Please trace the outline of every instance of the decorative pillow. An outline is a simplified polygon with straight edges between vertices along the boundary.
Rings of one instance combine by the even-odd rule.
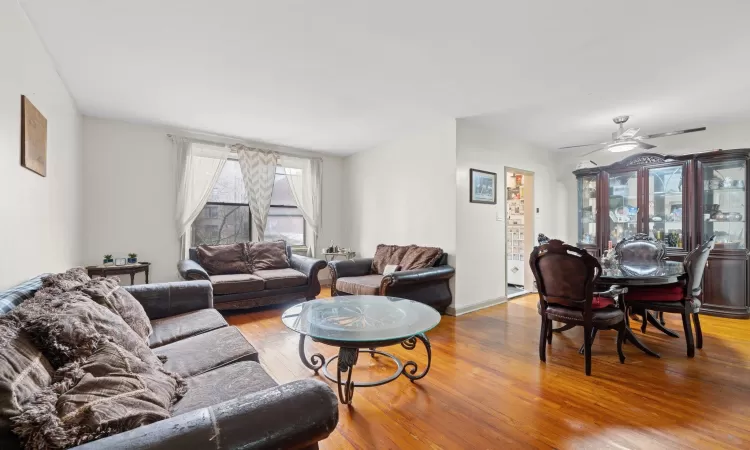
[[[18,437],[11,431],[11,417],[18,415],[35,393],[50,385],[52,377],[53,370],[49,362],[33,344],[28,334],[20,329],[20,324],[8,315],[0,317],[0,346],[3,350],[0,354],[0,448],[13,448],[17,446]]]
[[[251,273],[251,268],[248,264],[248,260],[246,243],[236,243],[225,245],[200,245],[196,250],[201,266],[211,275],[247,273]]]
[[[388,264],[390,265],[386,265],[383,271],[383,275],[386,276],[396,272],[400,270],[401,267],[398,265]]]
[[[382,244],[378,245],[374,256],[371,271],[382,275],[384,270],[387,265],[402,265],[401,261],[405,255],[412,246],[402,246]]]
[[[47,292],[40,292],[13,310],[12,315],[18,318],[23,327],[31,336],[33,341],[49,360],[55,369],[76,360],[90,356],[102,341],[112,341],[133,353],[143,361],[156,367],[162,367],[161,363],[139,335],[125,323],[119,315],[96,303],[79,291],[71,291],[55,295]]]
[[[247,248],[248,262],[252,272],[262,270],[290,268],[289,259],[286,250],[286,243],[282,240],[269,242],[258,242],[246,243]]]
[[[174,379],[139,360],[136,356],[112,342],[105,342],[88,358],[65,366],[55,372],[55,383],[39,392],[21,408],[22,412],[12,419],[14,426],[13,431],[21,437],[27,449],[56,448],[67,448],[150,424],[170,417],[170,409],[176,398],[175,391],[177,386]]]
[[[92,280],[91,279],[84,268],[78,267],[70,269],[63,273],[53,274],[42,277],[43,288],[55,288],[65,292],[79,287]]]
[[[117,314],[146,342],[153,331],[150,321],[142,305],[127,291],[119,285],[119,279],[115,277],[111,278],[96,278],[92,280],[80,287],[80,291],[97,303]]]
[[[433,267],[443,254],[442,248],[412,246],[406,253],[401,261],[402,270],[412,270],[424,268]]]

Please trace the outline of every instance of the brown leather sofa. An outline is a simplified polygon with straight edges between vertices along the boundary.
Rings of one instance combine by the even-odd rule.
[[[144,307],[154,329],[148,344],[155,354],[166,356],[165,369],[178,373],[187,381],[188,391],[173,407],[170,418],[75,447],[81,449],[145,449],[162,450],[185,449],[289,448],[313,449],[336,428],[338,420],[338,401],[332,390],[324,382],[309,379],[278,385],[264,370],[258,362],[258,353],[236,327],[230,327],[218,311],[214,309],[211,283],[204,281],[190,281],[125,287]],[[0,429],[0,449],[20,448],[18,439],[7,430]],[[28,298],[42,285],[40,280],[36,285],[27,282],[24,298]]]
[[[286,247],[290,267],[285,269],[267,270],[262,270],[255,273],[210,275],[206,268],[201,266],[196,248],[189,248],[189,259],[180,261],[177,267],[181,277],[186,280],[206,280],[212,283],[214,294],[214,307],[219,310],[251,308],[288,302],[314,299],[320,292],[321,287],[318,277],[318,272],[327,266],[325,261],[293,254],[290,247]]]
[[[398,271],[388,275],[378,274],[373,265],[374,258],[363,258],[348,260],[336,260],[328,263],[332,280],[331,290],[333,296],[354,294],[390,296],[415,300],[433,307],[439,312],[443,314],[452,301],[452,295],[449,285],[449,281],[454,275],[455,269],[447,264],[448,254],[442,253],[433,266],[411,270]]]

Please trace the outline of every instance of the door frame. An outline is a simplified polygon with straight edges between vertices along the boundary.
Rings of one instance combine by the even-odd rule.
[[[503,189],[502,196],[503,200],[504,230],[503,246],[504,250],[504,264],[505,270],[504,297],[508,300],[526,294],[531,293],[533,289],[533,275],[528,264],[523,264],[524,270],[524,292],[508,296],[508,272],[509,268],[508,261],[508,232],[507,201],[508,173],[522,174],[526,177],[531,176],[530,191],[530,195],[524,198],[524,252],[531,252],[534,246],[535,236],[534,232],[535,230],[536,210],[534,198],[535,188],[535,172],[508,166],[504,166],[503,175]]]

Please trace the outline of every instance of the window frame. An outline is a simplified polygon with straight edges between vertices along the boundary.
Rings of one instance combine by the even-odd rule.
[[[276,208],[297,209],[298,213],[296,214],[286,214],[282,215],[276,214],[270,214],[270,209],[269,212],[268,217],[302,217],[303,227],[302,233],[303,239],[302,245],[306,246],[308,245],[307,236],[307,224],[305,219],[298,206],[294,205],[279,205],[271,204],[269,208]],[[241,207],[248,206],[248,224],[250,241],[252,242],[254,237],[253,225],[251,208],[249,207],[249,203],[223,202],[207,201],[203,208],[210,206],[237,206]],[[275,175],[286,175],[286,171],[281,173],[276,172]],[[276,171],[280,167],[284,170],[284,166],[277,166]],[[237,159],[229,158],[229,160],[239,161]],[[191,224],[191,233],[192,231],[193,224]]]
[[[301,217],[303,221],[303,234],[302,232],[303,240],[302,245],[307,246],[307,224],[301,212],[297,214],[287,214],[283,215],[275,214],[270,214],[270,208],[268,217]],[[273,204],[269,206],[272,208],[278,208],[297,209],[299,212],[299,208],[297,206],[285,205],[273,205]],[[253,238],[251,229],[251,239]]]

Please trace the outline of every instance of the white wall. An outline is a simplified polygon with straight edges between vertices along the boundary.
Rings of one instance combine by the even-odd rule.
[[[83,121],[85,202],[85,234],[84,257],[87,264],[99,263],[106,252],[123,257],[130,252],[138,253],[139,260],[151,262],[151,282],[179,280],[176,268],[179,252],[178,238],[174,223],[176,195],[176,159],[166,133],[190,134],[183,131],[86,117]],[[323,222],[318,248],[332,239],[338,241],[341,234],[341,184],[342,158],[333,156],[323,156]],[[323,270],[320,277],[327,280],[329,271]],[[143,282],[139,273],[135,282]],[[130,281],[122,277],[125,284]]]
[[[456,175],[456,237],[457,251],[456,262],[457,272],[454,308],[459,314],[504,300],[506,285],[505,221],[497,221],[497,214],[505,218],[505,195],[503,183],[503,175],[506,167],[534,172],[534,202],[539,211],[535,216],[534,234],[543,233],[554,236],[562,231],[557,222],[559,191],[565,188],[556,180],[556,171],[547,151],[510,137],[498,130],[470,119],[458,119],[457,124]],[[469,172],[471,168],[498,173],[498,205],[469,203]]]
[[[377,148],[355,154],[346,158],[344,168],[346,178],[344,202],[345,224],[346,228],[345,245],[358,252],[358,256],[372,257],[378,244],[406,245],[411,244],[440,247],[449,255],[449,261],[454,261],[456,245],[455,222],[456,213],[455,208],[455,119],[442,121],[420,131]]]
[[[743,121],[719,125],[707,125],[706,131],[649,140],[648,143],[658,146],[648,152],[664,154],[684,154],[702,152],[718,149],[750,148],[750,121]],[[561,213],[563,221],[566,225],[565,233],[560,235],[568,242],[575,242],[577,238],[577,192],[576,179],[572,173],[575,169],[577,163],[583,159],[590,159],[602,167],[634,155],[637,152],[615,153],[601,151],[583,158],[577,155],[585,153],[585,149],[574,151],[562,151],[553,153],[556,164],[558,177],[566,186],[566,207]]]
[[[43,272],[62,271],[81,263],[81,178],[81,122],[74,103],[56,71],[52,62],[16,0],[0,0],[0,235],[2,239],[2,256],[0,260],[0,289],[6,288]],[[20,165],[20,153],[21,95],[26,95],[47,120],[47,177],[42,177]]]

